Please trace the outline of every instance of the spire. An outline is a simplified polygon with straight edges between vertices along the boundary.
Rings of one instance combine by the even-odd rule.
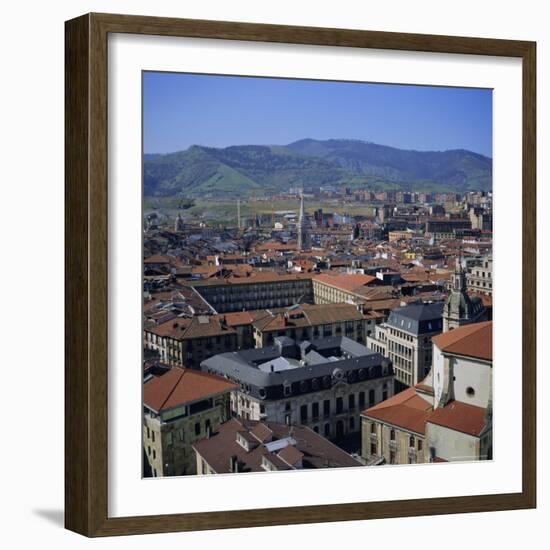
[[[463,262],[462,251],[460,251],[456,259],[455,264],[455,272],[453,276],[453,291],[458,292],[466,292],[466,278],[465,271],[463,266]]]
[[[307,229],[307,222],[305,212],[303,190],[300,196],[300,204],[298,224],[298,234],[297,239],[298,249],[301,250],[308,248],[309,243]]]

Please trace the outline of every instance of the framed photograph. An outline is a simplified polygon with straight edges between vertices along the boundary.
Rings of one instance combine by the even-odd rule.
[[[536,504],[536,298],[535,275],[536,239],[536,46],[534,42],[89,13],[66,23],[66,456],[66,527],[89,537],[534,508]]]

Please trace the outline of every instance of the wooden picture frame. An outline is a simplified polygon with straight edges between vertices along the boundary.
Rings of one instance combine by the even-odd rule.
[[[103,14],[88,14],[66,22],[65,175],[66,296],[65,431],[65,527],[87,536],[101,536],[339,521],[530,508],[536,507],[536,271],[533,267],[536,255],[536,46],[534,42],[258,24]],[[513,57],[521,59],[523,74],[523,182],[523,312],[522,417],[523,435],[522,491],[518,493],[376,502],[132,517],[108,517],[108,422],[107,399],[108,360],[107,345],[108,310],[107,120],[107,38],[109,33],[120,33],[333,46]]]

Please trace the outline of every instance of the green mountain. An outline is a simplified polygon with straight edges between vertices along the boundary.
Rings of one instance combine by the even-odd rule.
[[[291,187],[302,187],[309,191],[324,185],[432,191],[465,191],[471,189],[490,190],[492,179],[492,162],[489,158],[464,150],[437,152],[408,151],[355,140],[321,140],[304,139],[285,146],[235,146],[224,148],[193,146],[184,151],[163,155],[147,155],[144,159],[144,196],[194,197],[207,195],[220,197],[260,195],[287,190]]]
[[[461,191],[471,189],[490,190],[492,183],[492,160],[482,155],[465,150],[431,151],[423,151],[405,150],[357,140],[330,140],[322,141],[310,139],[304,139],[286,146],[291,150],[302,155],[313,156],[325,159],[357,174],[380,178],[399,183],[404,187],[414,189],[414,183],[429,182]]]

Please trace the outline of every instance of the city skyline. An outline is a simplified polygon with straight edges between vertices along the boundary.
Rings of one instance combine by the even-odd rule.
[[[301,139],[355,139],[408,150],[437,151],[464,149],[492,157],[492,90],[484,89],[304,80],[277,78],[208,75],[177,73],[143,72],[143,127],[144,153],[161,154],[184,150],[195,144],[220,148],[234,145],[285,145]]]

